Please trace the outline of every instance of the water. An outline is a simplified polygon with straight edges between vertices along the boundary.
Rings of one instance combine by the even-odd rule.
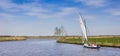
[[[80,45],[68,44],[60,43],[56,43],[56,41],[54,40],[27,40],[25,41],[18,41],[4,42],[0,42],[0,56],[120,56],[120,48],[115,48],[103,47],[98,50],[99,49],[90,49],[84,48]]]

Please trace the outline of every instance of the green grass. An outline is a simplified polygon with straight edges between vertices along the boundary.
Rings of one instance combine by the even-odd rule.
[[[120,38],[116,38],[112,37],[114,38],[89,38],[89,42],[91,42],[102,45],[103,43],[103,45],[106,44],[115,45],[119,45],[120,43]]]
[[[88,38],[89,43],[94,43],[99,45],[103,45],[116,46],[120,46],[120,37],[102,37],[102,36],[98,38]],[[60,38],[56,41],[58,42],[62,42],[69,43],[78,44],[82,43],[82,39],[80,38],[76,38],[78,37],[74,38]],[[98,36],[97,35],[97,37],[98,37]]]

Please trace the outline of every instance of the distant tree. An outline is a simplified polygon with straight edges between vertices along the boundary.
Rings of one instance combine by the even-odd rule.
[[[59,29],[60,28],[56,27],[54,33],[55,36],[59,36]]]
[[[63,26],[59,27],[60,28],[56,27],[55,30],[54,35],[57,36],[63,36],[67,35],[67,34]]]

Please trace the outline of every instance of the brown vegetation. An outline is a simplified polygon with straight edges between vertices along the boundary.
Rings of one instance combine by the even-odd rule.
[[[12,36],[14,37],[11,36],[9,37],[0,37],[0,41],[15,41],[22,40],[26,40],[26,37],[18,37]]]

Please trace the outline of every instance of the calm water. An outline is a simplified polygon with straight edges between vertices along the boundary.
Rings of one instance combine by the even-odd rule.
[[[58,43],[57,44],[55,40],[28,40],[24,41],[20,41],[4,42],[0,42],[0,56],[120,56],[120,48],[113,48],[103,47],[98,50],[94,49],[90,49],[84,48],[80,45],[68,44]]]

